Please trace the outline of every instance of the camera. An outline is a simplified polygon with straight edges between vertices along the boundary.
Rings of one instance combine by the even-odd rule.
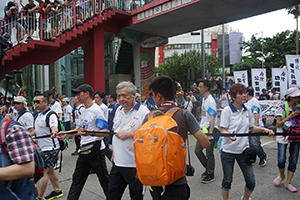
[[[294,107],[293,111],[296,112],[300,112],[300,107]]]
[[[186,170],[185,175],[188,176],[194,176],[195,170],[195,168],[191,165],[186,165]]]
[[[9,41],[10,35],[6,32],[1,36],[0,37],[0,44],[3,48],[4,49],[12,47],[12,43]]]

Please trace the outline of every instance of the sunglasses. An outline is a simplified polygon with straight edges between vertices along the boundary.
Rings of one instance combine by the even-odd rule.
[[[16,104],[19,105],[23,103],[19,102],[13,102],[13,104]]]
[[[39,100],[35,100],[34,102],[33,100],[34,104],[36,104],[34,103],[38,104],[42,101]]]

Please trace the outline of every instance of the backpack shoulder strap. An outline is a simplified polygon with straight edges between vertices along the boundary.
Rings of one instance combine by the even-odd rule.
[[[10,123],[10,122],[14,121],[11,119],[5,119],[1,121],[0,126],[0,145],[2,149],[2,150],[8,157],[9,159],[9,155],[5,147],[6,147],[6,132],[8,127]]]
[[[181,109],[177,107],[174,107],[172,108],[165,113],[165,114],[171,116],[172,118],[174,114],[179,110]]]
[[[20,115],[19,115],[16,120],[17,122],[20,118],[22,116],[26,113],[30,111],[26,110],[24,111],[26,112],[24,112]]]
[[[47,113],[46,117],[45,122],[46,120],[46,126],[49,127],[50,127],[49,123],[50,117],[52,114],[56,114],[55,115],[57,114],[53,111],[51,110]]]

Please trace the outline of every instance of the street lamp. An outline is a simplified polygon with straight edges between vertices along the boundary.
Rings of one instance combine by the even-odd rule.
[[[263,31],[260,32],[262,36],[261,40],[262,52],[261,50],[262,58],[262,69],[263,67],[263,61],[264,57],[263,54]],[[259,34],[259,32],[257,33],[255,33],[255,35]]]

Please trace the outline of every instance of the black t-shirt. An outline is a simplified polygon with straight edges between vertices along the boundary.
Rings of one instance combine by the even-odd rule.
[[[29,4],[28,3],[25,7],[25,10],[27,11],[32,9],[37,6],[34,4],[32,6]],[[36,15],[35,11],[34,13],[33,11],[32,13],[26,12],[27,17],[28,16],[35,19]]]
[[[263,95],[265,94],[260,94],[259,96],[259,100],[270,100],[270,96],[267,94]]]

